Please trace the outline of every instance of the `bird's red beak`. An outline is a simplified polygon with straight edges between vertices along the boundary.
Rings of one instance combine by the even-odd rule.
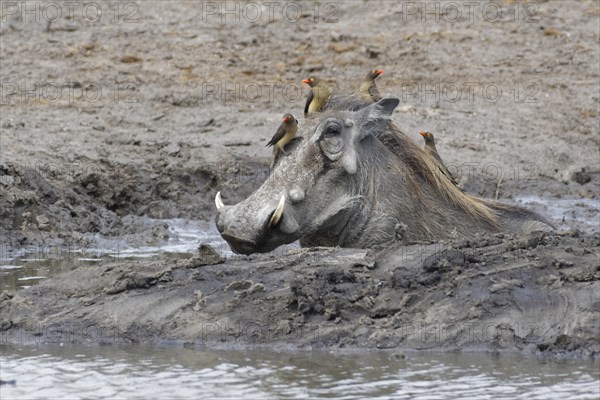
[[[418,133],[420,134],[420,135],[424,137],[426,137],[426,133],[422,131]]]
[[[303,82],[301,83],[305,83],[308,84],[311,82],[307,79],[305,79],[301,81]]]
[[[380,69],[376,71],[377,73],[377,75],[381,75],[383,72],[384,71]]]
[[[285,116],[283,119],[283,122],[287,122],[287,118]]]

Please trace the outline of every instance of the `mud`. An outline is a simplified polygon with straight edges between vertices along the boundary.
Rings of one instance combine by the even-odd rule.
[[[264,148],[285,111],[301,117],[305,92],[299,81],[315,73],[346,91],[358,87],[358,79],[374,66],[385,70],[377,83],[381,92],[402,99],[392,119],[405,133],[434,132],[441,156],[467,192],[508,202],[534,196],[531,207],[545,215],[551,201],[573,201],[574,208],[547,216],[565,232],[540,238],[489,237],[466,243],[430,244],[377,254],[359,250],[311,249],[285,251],[285,257],[223,258],[207,249],[184,261],[134,261],[79,269],[23,291],[2,294],[3,336],[17,341],[21,331],[33,343],[37,327],[48,324],[64,333],[68,323],[81,328],[83,322],[118,332],[116,340],[157,343],[172,340],[200,344],[340,347],[508,350],[589,356],[598,353],[598,324],[598,247],[600,179],[599,6],[591,0],[578,2],[540,1],[532,18],[516,17],[509,10],[524,9],[523,1],[497,1],[505,11],[501,19],[493,22],[483,17],[481,8],[454,23],[409,14],[401,2],[335,2],[334,19],[312,18],[310,2],[303,3],[302,16],[292,22],[277,12],[254,23],[206,15],[194,2],[146,2],[138,5],[135,23],[105,11],[99,21],[90,24],[77,13],[73,22],[63,18],[51,24],[7,13],[0,27],[2,86],[0,134],[0,234],[4,251],[23,246],[91,246],[101,237],[121,238],[124,243],[147,244],[167,239],[170,230],[158,219],[177,218],[213,221],[215,193],[220,190],[227,205],[241,201],[267,179],[271,153]],[[472,342],[466,334],[453,337],[451,323],[490,323],[498,339]],[[441,90],[449,83],[464,87],[477,83],[472,99],[464,89],[459,100]],[[442,343],[418,327],[421,321],[435,333],[435,322],[447,328]],[[257,334],[240,334],[239,324],[258,320]],[[483,87],[501,88],[503,94],[493,101],[484,98]],[[100,87],[102,93],[91,100],[89,88]],[[409,255],[416,247],[433,258]],[[73,341],[89,341],[82,332],[73,334]],[[48,91],[58,85],[63,90],[58,98]],[[258,95],[242,88],[261,88]]]
[[[110,344],[117,343],[172,344],[218,348],[267,347],[273,349],[392,349],[400,351],[457,351],[516,352],[537,356],[600,358],[600,280],[600,235],[577,232],[561,235],[540,232],[527,237],[487,236],[468,241],[426,244],[375,252],[363,250],[314,248],[291,251],[281,257],[255,256],[232,259],[221,265],[205,248],[188,260],[118,263],[80,268],[22,291],[2,294],[2,341],[32,344],[65,343]]]

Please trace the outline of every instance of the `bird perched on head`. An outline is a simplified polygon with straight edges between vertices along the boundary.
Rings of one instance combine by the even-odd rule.
[[[366,101],[373,102],[377,102],[382,98],[377,88],[375,83],[375,79],[380,76],[384,71],[380,69],[372,69],[365,77],[361,84],[359,88],[359,93]]]
[[[435,143],[435,139],[433,134],[429,132],[422,132],[421,130],[420,135],[425,139],[425,145],[424,149],[427,154],[434,160],[443,174],[451,180],[454,185],[459,185],[455,179],[449,171],[443,162],[437,150]]]
[[[291,113],[284,114],[282,122],[274,135],[271,140],[267,143],[266,147],[273,146],[273,153],[276,160],[280,153],[284,151],[284,146],[288,143],[293,139],[296,134],[297,130],[298,122]]]
[[[304,112],[305,116],[311,113],[319,112],[323,107],[327,101],[330,95],[329,89],[325,83],[316,77],[309,77],[301,82],[308,84],[311,88],[311,89],[306,102]]]

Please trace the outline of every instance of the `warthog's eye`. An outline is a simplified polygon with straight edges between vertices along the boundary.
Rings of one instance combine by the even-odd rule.
[[[340,125],[337,123],[329,123],[323,131],[319,140],[319,144],[322,151],[326,157],[333,161],[337,160],[341,156],[344,145],[344,141],[341,134],[342,130]]]
[[[338,135],[341,133],[341,129],[339,125],[335,124],[336,125],[329,125],[325,130],[323,134],[323,136],[333,136]]]

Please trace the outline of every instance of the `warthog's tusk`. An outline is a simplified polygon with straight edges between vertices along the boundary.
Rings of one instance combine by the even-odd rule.
[[[269,224],[268,223],[269,228],[276,226],[280,221],[283,214],[285,203],[285,199],[286,201],[285,195],[282,195],[282,196],[276,209],[270,219]]]
[[[218,211],[225,207],[225,206],[221,198],[220,192],[219,191],[216,195],[215,200],[215,204]]]

